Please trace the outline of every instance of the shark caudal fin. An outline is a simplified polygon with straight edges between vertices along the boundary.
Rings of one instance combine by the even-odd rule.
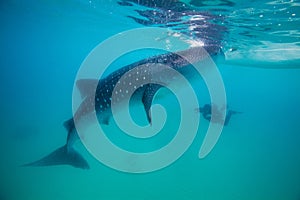
[[[72,148],[68,148],[67,145],[64,145],[51,153],[48,155],[34,162],[23,165],[21,166],[42,166],[61,165],[70,165],[77,168],[85,169],[89,169],[89,166],[85,159],[77,152]]]

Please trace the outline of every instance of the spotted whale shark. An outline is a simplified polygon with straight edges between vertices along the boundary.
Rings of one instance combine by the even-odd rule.
[[[70,165],[77,168],[88,169],[89,165],[85,159],[74,149],[74,143],[79,140],[79,137],[75,126],[75,122],[79,121],[86,115],[92,112],[96,112],[99,123],[108,125],[110,117],[112,116],[111,107],[112,99],[112,95],[114,88],[124,75],[131,77],[131,71],[142,65],[146,67],[145,73],[150,73],[155,76],[163,73],[160,69],[153,67],[157,64],[162,64],[174,69],[181,73],[187,73],[185,68],[195,62],[199,61],[208,55],[218,55],[221,47],[212,45],[213,46],[196,47],[192,47],[186,50],[173,53],[173,52],[161,54],[144,59],[123,67],[109,74],[105,77],[99,80],[89,79],[81,79],[76,82],[76,85],[80,92],[83,99],[77,110],[71,119],[70,119],[63,123],[68,133],[66,143],[61,147],[41,159],[24,165],[25,166],[39,166],[62,165]],[[152,83],[143,85],[139,85],[135,82],[135,78],[130,81],[126,86],[128,90],[132,89],[134,90],[138,88],[138,94],[144,106],[148,122],[151,123],[152,119],[151,118],[150,108],[155,95],[162,85]],[[94,94],[91,94],[90,88],[96,85],[96,90]],[[205,54],[203,53],[203,49],[205,49]]]

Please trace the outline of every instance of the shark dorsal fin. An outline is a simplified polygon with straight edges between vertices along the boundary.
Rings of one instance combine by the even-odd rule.
[[[84,98],[90,94],[92,94],[93,90],[97,87],[99,80],[95,79],[79,79],[78,81],[77,79],[76,85],[80,92],[82,98]]]

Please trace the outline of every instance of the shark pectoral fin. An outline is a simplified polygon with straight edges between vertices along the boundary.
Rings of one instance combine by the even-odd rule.
[[[77,152],[72,148],[68,148],[67,145],[64,145],[51,153],[48,155],[34,162],[23,165],[21,166],[43,166],[62,165],[70,165],[77,168],[85,169],[89,169],[89,166],[85,159]]]
[[[95,93],[95,91],[99,82],[99,80],[95,79],[79,79],[78,81],[77,79],[76,85],[80,92],[82,98],[83,98],[89,95],[90,94]]]
[[[162,86],[158,84],[149,84],[146,88],[143,94],[142,98],[142,102],[144,106],[144,108],[146,112],[148,122],[151,124],[152,122],[150,109],[152,104],[153,99],[156,93]]]
[[[102,118],[100,122],[100,123],[105,125],[109,125],[109,123],[110,117],[108,116],[106,116]]]

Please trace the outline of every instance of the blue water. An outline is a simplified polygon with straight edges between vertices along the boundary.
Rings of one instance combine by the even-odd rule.
[[[74,80],[83,60],[99,43],[114,35],[124,31],[145,26],[135,21],[131,18],[148,19],[139,15],[136,10],[152,10],[159,11],[160,6],[149,7],[137,4],[132,1],[124,1],[133,6],[120,5],[115,1],[55,1],[12,1],[0,3],[0,20],[1,24],[0,39],[0,81],[1,85],[0,116],[1,127],[0,138],[0,200],[69,199],[200,199],[208,200],[219,199],[267,200],[300,200],[300,126],[299,122],[300,112],[300,38],[299,1],[202,1],[183,1],[197,11],[208,13],[207,16],[219,16],[210,20],[210,24],[224,28],[222,34],[218,35],[217,44],[221,46],[223,56],[217,64],[223,79],[229,108],[243,112],[243,114],[233,116],[228,126],[224,127],[221,137],[209,155],[202,159],[198,159],[198,153],[209,123],[202,118],[197,135],[191,146],[180,159],[163,169],[145,174],[133,174],[116,171],[102,164],[93,157],[80,142],[76,144],[76,148],[87,160],[90,165],[90,170],[77,169],[69,166],[31,167],[24,168],[19,165],[36,160],[46,155],[65,143],[67,132],[61,124],[72,116],[72,95]],[[117,144],[130,151],[143,151],[163,147],[174,134],[174,130],[178,127],[178,105],[175,98],[167,91],[162,90],[156,100],[163,105],[170,114],[164,132],[167,137],[160,137],[148,144],[144,139],[140,145],[137,139],[133,141],[119,140],[114,134],[121,134],[116,127],[105,127]],[[196,83],[201,92],[197,93],[201,105],[210,102],[209,95],[202,80]],[[138,60],[147,54],[141,53],[140,55],[134,54],[116,63],[130,63]],[[188,24],[176,31],[188,35],[191,31]],[[146,26],[167,27],[170,22],[163,21]],[[191,34],[192,39],[199,39],[199,35]],[[139,120],[146,116],[142,113],[138,113]],[[214,38],[210,36],[205,39],[211,42]],[[113,50],[120,46],[112,46]],[[142,124],[146,121],[140,120]]]

